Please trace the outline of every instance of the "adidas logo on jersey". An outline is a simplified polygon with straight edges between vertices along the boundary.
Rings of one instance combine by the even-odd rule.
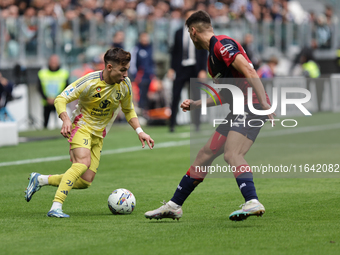
[[[100,93],[95,94],[93,97],[96,97],[101,98],[101,97]]]

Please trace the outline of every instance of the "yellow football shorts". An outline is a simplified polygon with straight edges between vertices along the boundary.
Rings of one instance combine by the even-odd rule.
[[[84,128],[74,127],[72,130],[71,135],[68,141],[69,141],[70,145],[70,149],[80,148],[80,147],[84,148],[88,148],[91,152],[91,164],[89,169],[96,173],[97,173],[98,168],[100,159],[100,154],[102,149],[103,143],[103,138],[98,137],[90,133],[85,129]]]

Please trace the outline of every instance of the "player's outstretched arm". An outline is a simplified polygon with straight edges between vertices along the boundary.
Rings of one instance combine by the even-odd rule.
[[[62,127],[60,133],[66,138],[68,138],[71,134],[72,127],[72,123],[67,113],[68,112],[62,112],[59,116],[59,117],[63,122]]]
[[[139,121],[137,117],[136,117],[129,119],[129,123],[132,127],[137,133],[140,141],[141,141],[142,145],[142,148],[146,147],[145,146],[145,142],[147,143],[150,149],[153,149],[154,145],[154,141],[149,135],[144,132],[140,126],[140,125]]]
[[[194,101],[190,99],[185,99],[180,106],[181,107],[183,112],[189,111],[197,108],[201,107],[201,100],[198,100]],[[214,99],[209,97],[207,100],[207,107],[210,107],[215,106],[215,102],[219,103],[217,105],[221,104],[217,96],[215,95],[214,94]],[[224,103],[226,103],[224,99],[223,94],[222,96],[220,91],[219,95],[222,101],[222,105]]]
[[[249,65],[248,61],[240,54],[238,54],[232,64],[233,67],[247,78],[247,80],[254,90],[256,94],[260,104],[263,109],[263,110],[267,110],[271,108],[266,99],[266,96],[264,87],[254,68],[253,67]],[[274,119],[275,113],[273,113],[268,115],[269,118],[273,123]]]
[[[59,95],[54,101],[54,103],[57,113],[59,117],[63,122],[62,127],[60,133],[66,138],[68,138],[71,134],[72,127],[72,123],[66,111],[66,109],[67,99],[65,98],[61,95]]]

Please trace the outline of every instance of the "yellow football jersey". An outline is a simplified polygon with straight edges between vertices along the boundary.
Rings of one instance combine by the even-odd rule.
[[[85,128],[91,133],[99,137],[105,137],[121,108],[128,122],[132,117],[137,117],[132,100],[132,89],[130,79],[126,78],[123,82],[112,85],[106,83],[103,78],[103,71],[97,71],[88,74],[69,85],[55,100],[55,105],[58,115],[61,113],[66,111],[66,104],[78,99],[79,99],[78,104],[72,114],[71,121],[79,128]]]

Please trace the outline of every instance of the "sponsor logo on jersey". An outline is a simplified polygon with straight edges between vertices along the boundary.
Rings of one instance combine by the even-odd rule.
[[[108,107],[111,103],[109,100],[105,100],[101,102],[99,106],[100,106],[100,108],[104,109]]]
[[[229,52],[235,47],[231,44],[228,44],[224,45],[219,49],[222,56],[224,56],[228,53],[226,52]]]

